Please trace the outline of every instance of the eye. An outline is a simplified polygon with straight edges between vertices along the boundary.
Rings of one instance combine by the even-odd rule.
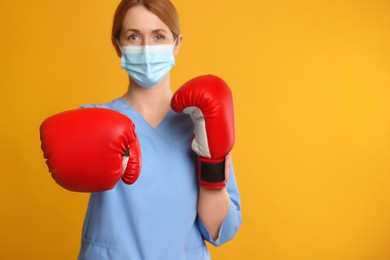
[[[165,36],[161,34],[159,34],[155,36],[155,39],[161,41],[159,40],[164,40],[165,38]]]
[[[131,41],[135,41],[139,39],[140,37],[136,34],[132,34],[128,36],[127,39]]]

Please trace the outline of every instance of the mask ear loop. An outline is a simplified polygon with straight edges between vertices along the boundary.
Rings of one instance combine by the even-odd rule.
[[[172,50],[173,52],[175,48],[177,43],[177,38],[176,38],[173,43],[172,48]]]
[[[123,51],[122,47],[119,42],[117,38],[116,37],[116,42],[118,46],[118,47],[120,50],[122,55],[123,55]]]

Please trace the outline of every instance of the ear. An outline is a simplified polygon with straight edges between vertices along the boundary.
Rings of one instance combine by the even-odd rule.
[[[175,46],[173,50],[173,52],[175,56],[178,55],[181,45],[183,41],[183,35],[179,35],[177,38]]]
[[[119,44],[119,40],[114,37],[111,38],[112,42],[112,43],[115,49],[118,56],[121,57],[122,55],[122,53],[118,45]]]

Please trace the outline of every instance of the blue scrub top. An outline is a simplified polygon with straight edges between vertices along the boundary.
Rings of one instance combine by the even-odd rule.
[[[142,168],[140,176],[134,184],[129,186],[120,181],[112,190],[91,194],[82,234],[82,243],[79,255],[79,260],[101,260],[105,259],[122,260],[198,260],[211,259],[204,240],[216,246],[223,244],[234,237],[241,223],[240,200],[232,166],[227,188],[231,200],[230,207],[221,227],[218,239],[214,241],[205,226],[197,215],[197,202],[199,190],[196,175],[196,154],[190,149],[190,144],[193,134],[193,123],[188,115],[171,111],[155,129],[134,109],[124,99],[119,98],[109,103],[100,105],[87,105],[83,107],[99,107],[113,109],[128,116],[134,122],[140,143],[142,156]]]

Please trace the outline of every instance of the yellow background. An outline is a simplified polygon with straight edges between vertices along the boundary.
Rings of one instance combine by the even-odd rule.
[[[386,0],[322,0],[318,1],[248,0],[241,1],[223,0],[173,0],[180,13],[185,40],[172,75],[173,90],[192,77],[207,73],[219,75],[231,85],[235,98],[237,140],[233,152],[236,174],[242,195],[243,225],[235,239],[220,248],[211,248],[213,259],[308,260],[390,260],[390,2]],[[111,45],[110,32],[113,13],[118,1],[66,0],[2,1],[0,5],[0,79],[1,95],[0,174],[0,259],[75,259],[79,248],[82,224],[89,195],[65,191],[55,184],[49,175],[40,150],[38,125],[48,116],[87,103],[104,103],[126,92],[127,78]]]

